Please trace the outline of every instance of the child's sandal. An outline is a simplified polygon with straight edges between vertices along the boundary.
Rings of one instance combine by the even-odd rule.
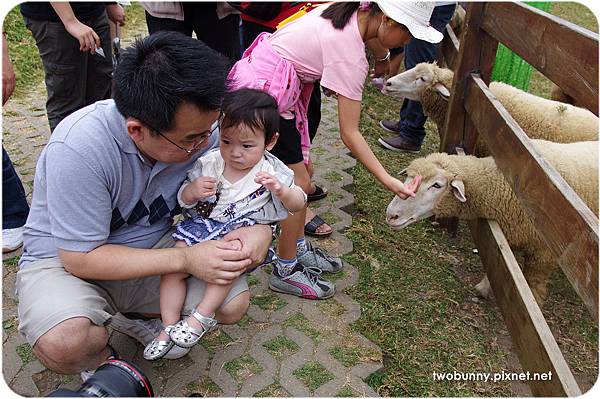
[[[143,355],[144,359],[151,361],[159,359],[166,355],[171,349],[174,345],[173,340],[164,341],[158,340],[158,336],[148,344],[144,350]],[[164,328],[165,333],[170,336],[171,331],[174,327],[172,324]]]
[[[177,345],[184,348],[189,348],[197,344],[202,337],[207,333],[215,329],[217,325],[217,321],[213,318],[207,317],[202,315],[195,310],[191,315],[193,317],[202,325],[203,329],[201,330],[195,328],[189,325],[185,319],[181,320],[174,326],[170,333],[171,340]]]

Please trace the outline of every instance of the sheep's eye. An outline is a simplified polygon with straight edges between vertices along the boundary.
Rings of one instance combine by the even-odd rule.
[[[425,77],[421,76],[419,79],[424,82],[426,82],[426,81]]]
[[[437,183],[434,183],[431,187],[431,188],[435,188],[437,189],[441,188],[441,185],[440,184],[436,182]]]

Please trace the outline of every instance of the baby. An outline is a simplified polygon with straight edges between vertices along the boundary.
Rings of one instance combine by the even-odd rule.
[[[302,189],[294,184],[294,173],[280,161],[268,152],[275,144],[278,137],[279,114],[276,100],[265,92],[252,89],[240,89],[227,94],[223,102],[220,124],[220,147],[210,151],[197,160],[178,193],[178,200],[184,211],[185,219],[179,223],[173,237],[177,241],[176,246],[189,246],[208,240],[218,240],[237,228],[257,224],[271,224],[287,218],[288,214],[303,209],[306,202],[306,195]],[[232,285],[207,284],[204,296],[191,315],[181,320],[181,313],[186,295],[186,279],[190,275],[183,273],[174,273],[161,276],[160,295],[161,317],[165,329],[145,348],[143,356],[148,360],[160,359],[175,345],[186,348],[196,345],[205,333],[216,328],[215,313],[224,302]]]

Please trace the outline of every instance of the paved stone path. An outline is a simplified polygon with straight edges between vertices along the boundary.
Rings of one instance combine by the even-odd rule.
[[[143,349],[136,341],[115,331],[111,332],[110,342],[124,359],[130,359],[148,375],[157,396],[251,396],[378,396],[362,379],[383,367],[381,349],[348,327],[360,317],[360,306],[344,292],[344,288],[356,282],[359,275],[354,267],[346,263],[341,275],[330,276],[336,283],[336,295],[326,301],[310,301],[268,290],[268,266],[258,270],[248,276],[252,299],[247,315],[236,325],[224,326],[210,334],[185,357],[175,361],[161,360],[147,363],[141,356]],[[317,240],[316,244],[338,256],[352,251],[352,243],[341,232],[351,224],[351,216],[343,210],[355,200],[344,188],[352,183],[352,176],[345,171],[356,164],[339,138],[335,102],[324,98],[322,121],[313,152],[315,167],[315,182],[329,189],[329,196],[313,205],[316,212],[330,222],[336,231],[329,238]],[[18,394],[26,396],[44,396],[58,387],[77,388],[81,382],[78,375],[60,375],[44,368],[33,355],[29,346],[17,330],[17,300],[14,293],[17,253],[3,258],[3,372],[6,383]],[[9,101],[3,111],[3,143],[12,158],[30,199],[36,160],[50,135],[45,114],[45,89],[42,83],[26,98]]]

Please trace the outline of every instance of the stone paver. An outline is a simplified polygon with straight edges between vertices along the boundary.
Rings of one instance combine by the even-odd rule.
[[[124,358],[130,359],[148,375],[157,396],[187,396],[194,393],[209,396],[332,396],[351,393],[357,396],[378,396],[364,381],[367,376],[383,367],[381,350],[348,326],[360,317],[360,306],[343,291],[358,280],[358,271],[346,262],[342,277],[336,280],[336,295],[327,301],[310,301],[268,290],[269,267],[252,272],[249,282],[253,301],[245,318],[236,325],[224,326],[209,335],[184,358],[174,361],[147,362],[141,356],[143,349],[136,341],[115,331],[111,332],[110,342]],[[335,230],[331,237],[312,241],[336,256],[352,252],[352,242],[343,235],[343,230],[352,224],[351,216],[343,210],[354,202],[353,196],[343,188],[352,184],[352,176],[346,171],[357,163],[349,156],[339,137],[335,100],[323,98],[322,121],[312,154],[315,167],[315,181],[329,190],[328,197],[314,204],[315,211],[331,223]],[[76,388],[80,383],[79,376],[64,376],[45,369],[32,354],[24,339],[16,330],[17,322],[16,299],[14,291],[16,268],[5,263],[3,269],[3,373],[8,386],[23,396],[42,396],[59,387]],[[50,135],[44,110],[45,90],[42,84],[26,98],[9,101],[3,109],[3,143],[15,164],[30,199],[35,163]],[[306,364],[324,367],[331,378],[320,381],[315,374],[316,386],[308,387],[297,375]],[[269,343],[277,338],[291,347],[280,354],[268,349]]]

